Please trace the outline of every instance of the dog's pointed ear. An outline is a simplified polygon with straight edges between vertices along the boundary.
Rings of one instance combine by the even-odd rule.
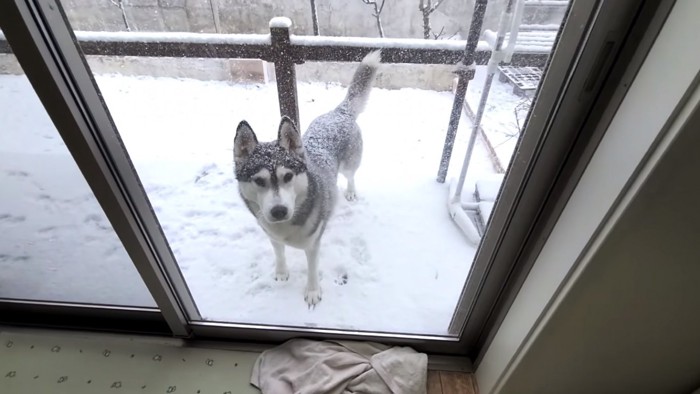
[[[278,133],[278,145],[290,152],[293,155],[303,160],[304,158],[304,149],[301,136],[293,121],[288,116],[283,116],[280,123]]]
[[[237,165],[241,164],[247,160],[255,148],[259,144],[256,136],[250,125],[244,120],[239,123],[234,140],[234,160]]]

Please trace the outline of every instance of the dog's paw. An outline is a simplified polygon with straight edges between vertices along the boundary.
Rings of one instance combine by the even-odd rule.
[[[310,308],[314,308],[316,304],[317,304],[321,301],[322,297],[321,289],[320,287],[316,289],[306,289],[305,292],[304,298]]]
[[[351,190],[346,190],[344,194],[345,197],[347,201],[355,201],[357,198],[355,191]]]
[[[277,271],[275,274],[275,280],[278,281],[287,281],[289,278],[289,271],[287,270],[283,270],[285,271]]]

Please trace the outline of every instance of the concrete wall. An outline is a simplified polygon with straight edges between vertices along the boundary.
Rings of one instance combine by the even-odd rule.
[[[295,32],[299,34],[312,34],[309,0],[284,1],[268,0],[123,0],[125,15],[132,31],[177,31],[239,33],[264,33],[268,31],[268,21],[275,16],[288,16],[295,22]],[[317,8],[322,34],[338,36],[376,36],[376,30],[370,7],[357,0],[335,0],[331,1],[317,0]],[[80,30],[96,30],[115,31],[126,30],[126,25],[120,9],[109,0],[61,0],[72,26]],[[388,0],[382,13],[386,35],[393,37],[419,37],[422,32],[417,0]],[[446,1],[434,15],[435,25],[441,27],[445,25],[450,34],[464,28],[471,9],[465,1]]]
[[[451,65],[425,65],[391,64],[384,65],[378,74],[374,86],[389,89],[414,88],[441,91],[452,91],[453,80],[456,76],[453,72],[455,67]],[[297,66],[296,70],[298,80],[308,82],[338,82],[345,87],[350,81],[358,63],[344,63],[326,62],[322,63],[308,62]]]
[[[283,15],[291,18],[294,22],[293,33],[298,34],[312,34],[310,2],[305,0],[125,0],[121,2],[124,12],[118,5],[120,0],[60,0],[70,22],[75,30],[96,31],[126,31],[150,31],[228,33],[269,33],[268,23],[272,17]],[[98,74],[109,73],[260,83],[269,81],[274,72],[265,62],[231,59],[182,59],[89,57],[89,61],[93,71]],[[377,37],[376,21],[372,16],[373,8],[358,0],[316,0],[321,35]],[[436,65],[385,65],[375,86],[386,88],[414,88],[446,91],[452,88],[454,66]],[[382,15],[385,36],[423,38],[422,16],[418,8],[419,0],[387,0]],[[466,38],[475,0],[443,0],[442,4],[431,16],[431,25],[437,34],[444,26],[444,38]],[[348,82],[357,64],[347,63],[307,63],[297,67],[297,79],[304,82]],[[565,9],[558,7],[527,8],[523,22],[541,24],[560,23]],[[485,17],[484,28],[496,29],[505,0],[490,0]],[[0,56],[0,73],[16,72],[17,68],[10,57]]]
[[[312,34],[310,0],[123,0],[124,13],[110,0],[61,0],[70,22],[76,30],[121,31],[126,30],[125,16],[132,31],[179,31],[233,33],[268,33],[268,21],[276,16],[287,16],[293,20],[295,34]],[[372,37],[378,36],[375,20],[372,15],[373,7],[366,5],[360,0],[316,0],[321,35]],[[387,0],[381,15],[386,37],[423,37],[422,16],[418,8],[419,0]],[[431,25],[436,33],[444,27],[445,37],[458,33],[465,37],[470,23],[474,0],[445,0],[431,16]],[[529,7],[524,16],[524,23],[559,23],[565,10],[558,7]],[[490,0],[484,22],[484,28],[496,29],[505,0]]]
[[[275,78],[273,64],[253,59],[219,59],[122,57],[88,56],[88,63],[94,74],[117,74],[129,76],[143,76],[185,78],[213,81],[228,81],[236,83],[274,83]],[[398,64],[384,66],[378,75],[374,86],[390,89],[413,88],[440,91],[451,91],[454,77],[452,65],[414,65]],[[297,80],[301,82],[332,82],[347,86],[358,63],[309,62],[296,67]],[[0,74],[13,74],[18,75],[24,73],[13,55],[0,54]]]

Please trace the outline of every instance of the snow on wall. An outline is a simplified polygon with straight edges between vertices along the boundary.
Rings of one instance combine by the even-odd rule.
[[[535,5],[546,6],[568,6],[569,2],[569,0],[525,0],[525,4],[531,6]]]
[[[128,76],[140,76],[184,78],[206,81],[224,81],[236,83],[274,83],[274,64],[255,59],[221,59],[177,58],[87,56],[88,63],[94,74],[101,75],[117,74]],[[385,64],[374,86],[391,89],[414,88],[438,91],[450,91],[454,77],[454,65],[429,65]],[[297,82],[306,82],[339,83],[342,87],[348,84],[356,67],[356,63],[348,62],[307,62],[296,66]],[[0,75],[22,75],[22,69],[12,54],[0,54]]]
[[[515,53],[550,53],[556,39],[557,34],[557,30],[542,30],[538,31],[527,31],[519,32],[517,38],[515,48]],[[489,49],[495,47],[497,39],[497,32],[492,30],[485,30],[482,36]],[[508,44],[510,34],[506,32],[503,44],[504,49]]]
[[[75,31],[76,36],[79,41],[96,42],[135,42],[154,43],[159,42],[178,43],[211,44],[248,45],[271,45],[270,34],[211,34],[207,33],[169,32],[113,32]]]
[[[443,50],[460,51],[464,50],[467,41],[453,40],[432,40],[405,38],[385,38],[381,39],[362,37],[338,37],[316,36],[307,36],[291,35],[290,40],[292,45],[305,46],[346,46],[376,48],[388,48],[393,47],[405,49],[417,49],[426,48]]]
[[[275,17],[270,20],[269,25],[270,28],[286,28],[288,29],[292,27],[292,20],[286,17]]]

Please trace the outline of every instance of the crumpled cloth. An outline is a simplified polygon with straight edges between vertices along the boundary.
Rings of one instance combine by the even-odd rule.
[[[319,394],[350,393],[425,394],[427,381],[427,354],[419,353],[408,347],[393,347],[371,342],[337,341],[314,341],[302,339],[293,339],[277,347],[263,352],[257,360],[253,368],[251,383],[265,394]]]

